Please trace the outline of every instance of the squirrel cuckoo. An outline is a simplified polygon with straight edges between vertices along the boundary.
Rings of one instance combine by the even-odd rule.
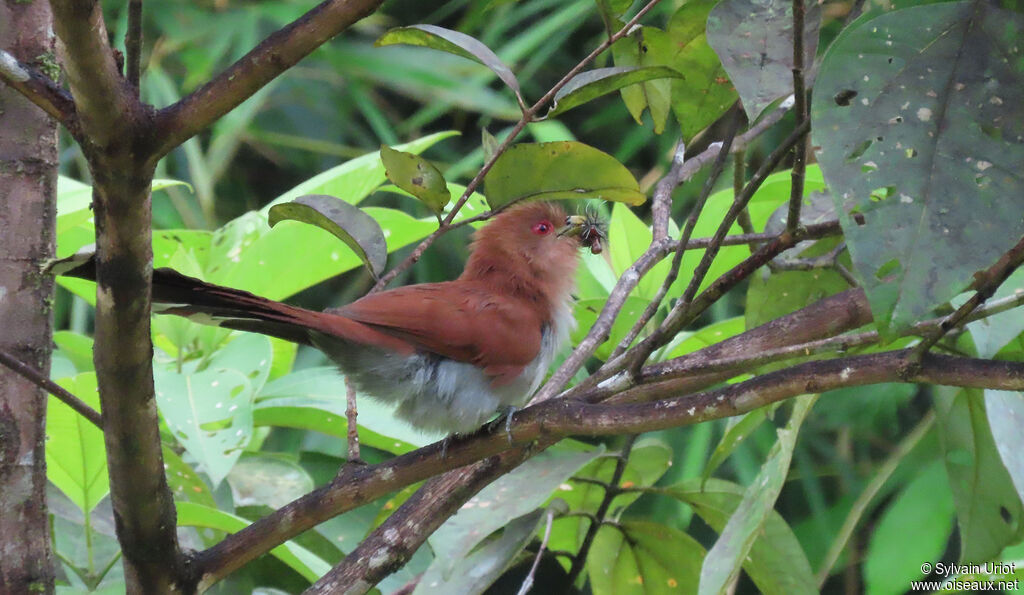
[[[465,269],[455,281],[418,284],[370,294],[343,307],[317,312],[265,299],[244,291],[213,285],[166,268],[156,269],[153,276],[154,311],[185,316],[204,323],[265,334],[315,346],[323,351],[362,393],[397,405],[396,415],[420,429],[459,433],[471,432],[499,411],[522,405],[542,381],[556,353],[564,346],[574,321],[569,305],[581,246],[599,253],[604,236],[601,224],[589,216],[567,216],[558,205],[536,202],[512,206],[475,232]],[[81,267],[64,274],[88,277],[95,273]]]

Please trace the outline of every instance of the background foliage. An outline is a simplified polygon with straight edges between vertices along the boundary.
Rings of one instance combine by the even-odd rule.
[[[420,590],[453,593],[517,589],[551,520],[547,557],[536,579],[538,592],[565,579],[594,514],[604,505],[608,521],[596,532],[577,587],[606,593],[715,592],[736,582],[739,592],[903,592],[927,562],[1021,561],[1022,549],[1020,394],[885,384],[846,389],[729,419],[630,438],[564,442],[491,485],[440,529],[406,566],[378,587],[390,593],[421,573]],[[318,51],[160,164],[154,190],[154,264],[315,309],[344,304],[367,290],[372,280],[356,254],[325,231],[290,220],[268,227],[269,207],[305,194],[327,194],[360,206],[385,229],[392,264],[436,227],[435,210],[387,182],[380,145],[428,157],[457,197],[483,162],[492,136],[502,140],[520,114],[515,96],[484,64],[426,48],[373,43],[392,27],[428,23],[471,34],[511,67],[523,98],[537,98],[616,27],[629,2],[578,0],[395,2]],[[849,287],[852,272],[867,291],[882,331],[890,337],[959,296],[974,272],[991,264],[1023,234],[1021,214],[1021,16],[978,3],[909,2],[865,4],[866,13],[840,35],[850,4],[832,1],[808,11],[806,54],[821,64],[812,105],[814,142],[822,166],[808,166],[805,196],[828,216],[844,218],[848,248],[831,268],[760,272],[657,353],[655,359],[678,357]],[[167,468],[185,544],[201,548],[332,478],[345,457],[344,384],[321,354],[280,341],[159,317],[154,320],[155,368]],[[593,67],[655,67],[663,70],[606,72],[593,83],[622,93],[589,93],[578,106],[564,94],[553,118],[528,125],[526,142],[581,141],[624,163],[625,176],[646,195],[667,170],[680,137],[695,155],[722,132],[712,126],[740,96],[752,122],[792,93],[788,3],[664,1]],[[143,98],[160,107],[190,91],[311,6],[309,2],[218,0],[194,3],[151,3],[146,5]],[[47,444],[55,543],[68,591],[123,592],[99,432],[52,399]],[[298,592],[332,566],[412,492],[408,489],[322,524],[214,587],[221,592]],[[595,203],[610,219],[608,255],[587,255],[577,284],[577,339],[586,333],[614,282],[651,242],[648,207]],[[89,335],[95,289],[82,280],[61,279],[53,379],[98,407]],[[59,190],[58,257],[93,242],[88,172],[77,146],[67,144]],[[392,419],[386,407],[361,399],[358,419],[364,459],[374,463],[433,441]],[[946,347],[981,356],[1021,360],[1021,316],[1013,312],[973,326]],[[449,233],[401,280],[409,283],[451,279],[462,268],[469,229]],[[608,357],[669,274],[667,260],[642,280],[592,365]],[[751,228],[762,232],[791,195],[788,171],[769,177],[748,207]],[[692,237],[710,237],[736,196],[727,182],[708,199]],[[747,170],[753,171],[794,126],[790,115],[746,151]],[[701,173],[674,193],[673,220],[683,222],[704,181]],[[722,248],[705,284],[751,253],[744,245]],[[124,3],[105,2],[113,40],[123,44]],[[668,295],[680,296],[701,255],[690,250]],[[828,255],[838,243],[828,239],[797,248],[800,257]],[[951,128],[935,139],[927,123],[945,109]],[[485,197],[476,194],[459,217],[482,213]],[[612,176],[598,159],[579,176]],[[484,191],[490,202],[508,193],[489,179]],[[1019,272],[996,297],[1024,288]],[[869,225],[852,224],[854,213],[869,215]]]

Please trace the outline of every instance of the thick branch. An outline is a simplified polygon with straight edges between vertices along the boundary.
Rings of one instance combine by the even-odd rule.
[[[255,48],[208,83],[156,115],[157,142],[156,155],[162,156],[204,129],[250,97],[269,82],[304,58],[327,41],[378,8],[384,0],[326,0],[295,21],[272,34]]]
[[[512,470],[528,457],[527,449],[517,448],[479,462],[464,470],[453,471],[432,479],[416,492],[379,527],[365,539],[347,556],[304,593],[312,595],[339,593],[365,593],[383,578],[403,565],[432,533],[461,507],[463,503],[475,495],[498,476]]]
[[[144,118],[144,111],[127,82],[121,75],[110,46],[101,8],[97,1],[52,0],[51,4],[55,15],[55,29],[63,49],[62,56],[71,92],[78,110],[83,136],[83,148],[87,151],[92,147],[114,148],[123,151],[131,151],[127,145],[135,139],[134,126]]]

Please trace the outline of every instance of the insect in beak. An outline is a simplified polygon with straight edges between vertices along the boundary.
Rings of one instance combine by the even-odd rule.
[[[578,237],[582,246],[590,249],[592,254],[601,254],[607,241],[607,225],[593,210],[587,209],[583,214],[571,215],[566,218],[565,226],[558,235],[569,235]]]

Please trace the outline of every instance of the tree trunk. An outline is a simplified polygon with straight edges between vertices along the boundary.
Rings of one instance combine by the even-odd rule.
[[[50,363],[52,279],[40,274],[40,264],[54,254],[55,200],[57,162],[56,122],[12,88],[0,84],[0,326],[0,348],[47,375]],[[53,571],[45,500],[46,474],[43,442],[47,394],[5,367],[0,367],[0,593],[53,593]],[[35,64],[50,74],[55,63],[51,13],[48,2],[0,3],[0,46],[24,63]]]

